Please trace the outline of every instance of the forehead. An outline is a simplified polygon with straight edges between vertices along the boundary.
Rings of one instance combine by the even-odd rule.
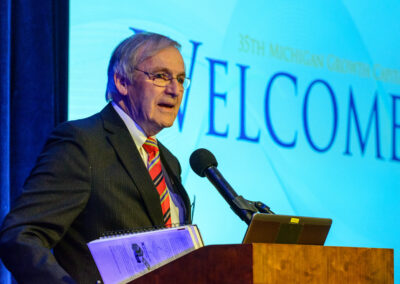
[[[154,55],[144,60],[140,65],[148,69],[148,71],[167,70],[174,74],[185,73],[185,68],[183,59],[178,49],[174,47],[168,47],[161,50]]]

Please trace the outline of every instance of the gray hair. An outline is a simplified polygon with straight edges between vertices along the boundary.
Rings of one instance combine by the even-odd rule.
[[[122,77],[132,82],[133,78],[133,73],[134,67],[138,65],[145,60],[162,50],[168,47],[174,47],[180,50],[181,46],[179,43],[165,36],[154,33],[145,32],[145,33],[136,34],[125,39],[115,48],[110,59],[108,67],[108,79],[106,93],[106,97],[107,101],[112,100],[114,95],[119,93],[115,85],[114,78],[114,74],[116,73]]]

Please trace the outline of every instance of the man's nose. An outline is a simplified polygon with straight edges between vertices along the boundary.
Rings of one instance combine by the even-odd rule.
[[[166,87],[166,91],[167,93],[172,95],[177,96],[182,93],[183,93],[183,86],[178,82],[176,78],[171,78],[171,79],[167,85]]]

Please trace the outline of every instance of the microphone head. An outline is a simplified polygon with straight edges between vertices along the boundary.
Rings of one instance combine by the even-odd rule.
[[[191,154],[189,162],[193,171],[200,176],[203,177],[205,176],[205,170],[210,167],[213,166],[217,168],[218,164],[215,157],[211,152],[206,149],[202,148],[195,150],[192,154]]]

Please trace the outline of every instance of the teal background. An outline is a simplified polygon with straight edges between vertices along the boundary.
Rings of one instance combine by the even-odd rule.
[[[219,1],[128,1],[70,0],[69,109],[69,119],[82,118],[101,110],[105,103],[106,71],[109,58],[114,47],[123,39],[133,33],[132,28],[162,33],[180,42],[187,69],[192,61],[193,44],[189,41],[201,42],[197,50],[190,92],[184,98],[187,102],[182,130],[177,124],[161,133],[158,138],[174,152],[182,164],[184,185],[192,199],[197,198],[193,222],[198,224],[206,244],[240,243],[247,227],[232,211],[209,182],[193,173],[188,162],[191,153],[198,148],[206,148],[214,153],[219,163],[219,169],[237,192],[247,199],[267,203],[275,213],[333,218],[333,223],[326,245],[395,248],[395,280],[399,279],[400,222],[396,212],[400,206],[400,162],[393,159],[393,148],[400,158],[400,128],[395,129],[396,143],[393,145],[393,123],[400,124],[400,100],[397,101],[397,113],[393,114],[393,96],[400,96],[400,20],[400,2],[396,1]],[[337,131],[332,146],[322,153],[313,150],[306,136],[302,111],[307,88],[317,79],[324,80],[332,88],[337,105]],[[326,87],[316,84],[310,94],[307,107],[308,126],[314,143],[322,147],[327,145],[332,136],[334,115],[330,97]],[[362,134],[365,138],[373,103],[377,100],[379,135],[375,130],[375,121],[371,125],[365,148],[362,153],[353,119],[347,134],[350,92],[353,97]],[[270,117],[277,136],[285,141],[297,140],[293,148],[282,147],[274,141],[266,124],[265,98],[267,86],[273,75],[279,72],[285,72],[296,78],[296,86],[287,78],[279,78],[272,84],[270,96]],[[245,131],[247,136],[260,139],[256,142],[240,139],[241,85],[239,64],[247,66],[245,77]],[[225,137],[210,134],[210,112],[214,113],[214,129],[220,133],[228,132]],[[225,66],[215,65],[215,77],[210,77],[210,59],[225,62]],[[223,93],[225,99],[214,97],[214,111],[210,107],[211,92]],[[345,154],[348,138],[350,155]],[[376,151],[379,136],[379,156]],[[210,90],[211,81],[216,88]],[[374,76],[374,69],[380,77]]]

